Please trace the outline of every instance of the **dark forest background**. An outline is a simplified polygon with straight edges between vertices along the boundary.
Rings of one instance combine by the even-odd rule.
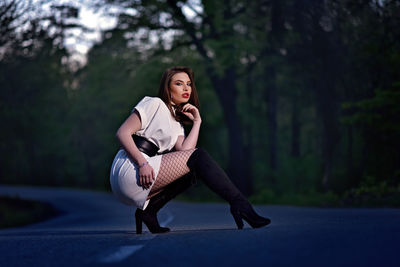
[[[103,32],[101,41],[92,47],[87,55],[87,63],[81,66],[74,64],[64,43],[66,32],[72,28],[86,29],[75,20],[80,11],[76,6],[49,1],[3,0],[0,4],[0,184],[44,185],[109,190],[109,171],[113,158],[119,147],[114,134],[137,102],[145,95],[155,96],[162,73],[166,68],[175,65],[185,65],[193,68],[200,99],[203,122],[199,143],[224,167],[241,190],[256,203],[322,204],[329,205],[400,205],[400,0],[254,0],[196,1],[150,0],[92,1],[92,9],[108,8],[118,20],[116,27]],[[189,199],[211,199],[211,194],[200,185],[186,194]],[[43,3],[51,4],[51,13],[44,15],[37,11]]]

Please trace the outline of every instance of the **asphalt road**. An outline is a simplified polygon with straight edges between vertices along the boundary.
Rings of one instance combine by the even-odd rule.
[[[272,222],[269,226],[259,229],[252,229],[246,224],[244,230],[237,230],[227,204],[197,204],[172,201],[159,214],[160,224],[169,226],[173,231],[166,234],[152,234],[147,231],[141,235],[136,235],[133,215],[134,209],[119,203],[111,194],[87,191],[49,188],[13,187],[0,185],[0,195],[18,195],[23,198],[45,200],[62,210],[63,214],[47,221],[24,227],[0,230],[0,266],[101,266],[106,265],[137,266],[236,266],[400,266],[400,209],[330,209],[281,206],[256,206],[255,209],[261,214],[271,218]]]

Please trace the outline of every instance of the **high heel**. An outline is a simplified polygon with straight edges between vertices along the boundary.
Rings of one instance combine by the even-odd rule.
[[[187,163],[187,165],[192,172],[205,183],[208,187],[225,200],[231,205],[231,213],[237,225],[238,229],[243,229],[243,218],[252,228],[257,228],[268,225],[271,221],[270,219],[262,217],[256,213],[246,198],[236,187],[231,181],[224,171],[211,157],[205,150],[200,148],[192,153]]]
[[[136,223],[136,233],[141,235],[142,231],[142,222],[145,223],[145,224],[151,233],[165,233],[170,231],[170,229],[166,227],[161,227],[158,222],[156,214],[152,214],[149,212],[144,211],[139,209],[137,209],[135,213]]]
[[[184,191],[191,186],[193,182],[193,176],[189,173],[168,185],[159,193],[153,196],[150,200],[149,204],[145,210],[137,209],[135,213],[136,225],[136,233],[141,235],[142,231],[142,223],[145,223],[151,233],[165,233],[170,231],[170,229],[166,227],[161,227],[157,219],[157,214],[160,209],[168,202],[179,194]]]
[[[244,224],[242,219],[243,219],[253,228],[259,228],[267,225],[271,223],[271,219],[265,218],[257,214],[254,210],[250,204],[245,203],[245,208],[242,206],[238,206],[240,207],[233,205],[231,207],[231,213],[237,225],[238,229],[243,229]]]
[[[142,234],[142,221],[141,217],[137,216],[135,212],[136,226],[136,234]]]
[[[233,211],[231,208],[231,213],[234,218],[235,222],[236,222],[238,229],[243,229],[244,226],[242,218],[240,214],[241,213],[237,211]]]

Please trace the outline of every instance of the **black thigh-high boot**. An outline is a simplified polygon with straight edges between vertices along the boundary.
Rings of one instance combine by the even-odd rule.
[[[141,235],[142,231],[142,222],[144,222],[152,234],[153,233],[164,233],[170,231],[170,228],[160,226],[157,217],[157,212],[168,202],[184,191],[191,186],[193,180],[193,176],[189,173],[173,182],[165,187],[161,192],[153,196],[150,200],[148,205],[145,210],[137,209],[135,213],[136,223],[136,233]]]
[[[188,161],[187,165],[197,178],[202,179],[207,186],[225,200],[230,203],[230,210],[239,230],[243,228],[243,219],[248,222],[251,227],[256,228],[270,224],[270,219],[259,216],[254,210],[253,208],[246,198],[231,181],[224,171],[211,157],[205,150],[200,148],[193,152]]]

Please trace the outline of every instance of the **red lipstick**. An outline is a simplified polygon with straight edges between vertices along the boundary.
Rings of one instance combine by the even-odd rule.
[[[189,93],[185,93],[181,95],[183,96],[181,97],[185,98],[189,98],[190,97]]]

